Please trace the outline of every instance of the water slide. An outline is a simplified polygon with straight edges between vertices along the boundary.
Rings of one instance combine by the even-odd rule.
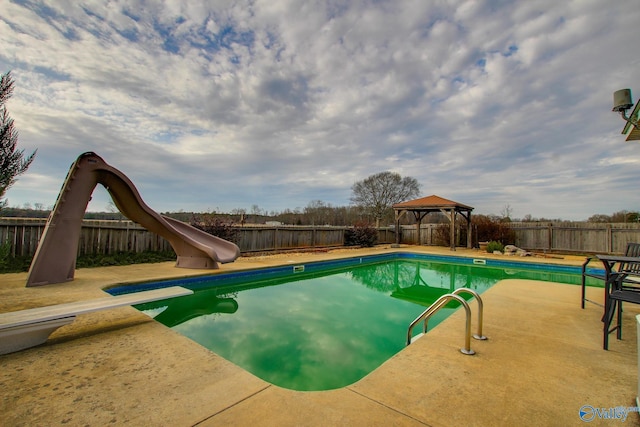
[[[145,204],[132,182],[119,170],[109,165],[99,156],[91,151],[79,156],[70,168],[53,210],[48,219],[30,268],[27,280],[27,287],[59,283],[73,280],[79,241],[83,218],[92,193],[98,183],[103,185],[110,194],[116,207],[128,218],[169,241],[177,256],[176,266],[184,268],[211,269],[218,268],[218,263],[231,263],[241,254],[238,246],[233,243],[209,234],[180,221],[158,214]]]

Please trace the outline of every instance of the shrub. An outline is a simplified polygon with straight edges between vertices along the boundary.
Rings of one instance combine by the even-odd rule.
[[[236,243],[238,238],[238,230],[234,225],[233,221],[222,219],[209,214],[192,217],[190,224],[192,226],[222,239]]]
[[[175,252],[171,250],[159,252],[147,251],[137,253],[135,252],[117,252],[110,254],[84,254],[77,257],[76,264],[76,268],[85,268],[105,266],[128,265],[135,264],[152,263],[169,261],[173,261],[177,258]]]
[[[0,273],[6,273],[27,272],[30,266],[32,258],[31,256],[8,256],[3,262],[0,266]]]
[[[169,251],[156,252],[148,251],[138,253],[132,252],[119,252],[111,254],[84,254],[77,257],[76,264],[76,268],[86,268],[104,266],[137,264],[163,262],[168,261],[175,261],[177,255],[171,250]],[[24,272],[28,271],[32,260],[32,256],[15,256],[17,257],[8,256],[0,264],[0,273],[11,273]]]
[[[5,273],[24,272],[28,271],[31,262],[32,256],[13,256],[11,253],[11,246],[9,242],[0,245],[0,273]]]
[[[433,233],[433,239],[434,243],[440,246],[450,246],[451,235],[450,230],[450,223],[440,223],[435,229]],[[456,246],[465,245],[467,241],[467,231],[466,220],[461,220],[456,225]]]
[[[366,223],[357,223],[354,227],[345,229],[344,238],[345,246],[353,246],[372,247],[377,243],[378,233],[377,229]]]
[[[11,245],[7,242],[8,243],[1,244],[0,247],[0,269],[4,269],[9,263],[9,259],[10,255]]]
[[[477,215],[472,218],[472,223],[475,230],[476,237],[476,242],[500,242],[503,244],[515,244],[515,232],[510,227],[508,222],[501,221],[499,218],[483,215]]]
[[[487,246],[487,253],[493,253],[494,251],[498,251],[502,253],[504,252],[504,245],[500,242],[494,241],[490,241]]]

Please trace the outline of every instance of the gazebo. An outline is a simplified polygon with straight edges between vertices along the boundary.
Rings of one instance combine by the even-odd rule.
[[[421,243],[420,235],[421,221],[428,213],[435,212],[441,212],[445,214],[449,220],[450,224],[450,249],[455,252],[455,223],[457,214],[463,215],[467,222],[467,248],[472,248],[471,229],[471,212],[474,208],[469,206],[434,195],[429,196],[392,205],[395,214],[396,230],[396,244],[400,245],[400,219],[408,212],[412,212],[417,222],[418,243]]]

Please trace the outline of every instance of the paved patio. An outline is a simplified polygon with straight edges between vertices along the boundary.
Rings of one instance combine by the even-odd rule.
[[[602,350],[601,308],[592,304],[580,310],[580,287],[527,280],[503,280],[483,294],[486,342],[471,340],[476,356],[465,356],[458,351],[463,341],[463,312],[459,311],[360,381],[341,389],[321,392],[298,392],[279,388],[260,379],[128,306],[79,316],[75,322],[58,330],[45,345],[0,357],[0,426],[87,425],[211,426],[215,425],[262,426],[390,425],[443,426],[584,425],[578,414],[583,404],[598,408],[634,407],[638,388],[638,364],[635,316],[640,310],[631,304],[625,305],[623,340],[610,339],[610,351]],[[37,288],[25,288],[26,273],[0,275],[0,312],[104,296],[102,289],[110,285],[211,273],[174,268],[172,263],[79,269],[73,282]],[[234,263],[223,265],[219,272],[395,251],[387,246],[371,249],[241,258]],[[407,247],[402,250],[480,257],[489,255],[470,250]],[[580,265],[582,258],[566,257],[562,259],[518,258],[516,260]],[[597,417],[589,425],[617,425],[621,420],[602,420]],[[589,288],[589,299],[602,300],[603,289]],[[640,425],[639,415],[631,412],[623,425]]]

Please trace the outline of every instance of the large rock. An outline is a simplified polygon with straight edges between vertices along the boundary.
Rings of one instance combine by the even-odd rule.
[[[530,256],[531,254],[525,250],[517,247],[513,245],[506,245],[504,248],[504,254],[509,255]]]

